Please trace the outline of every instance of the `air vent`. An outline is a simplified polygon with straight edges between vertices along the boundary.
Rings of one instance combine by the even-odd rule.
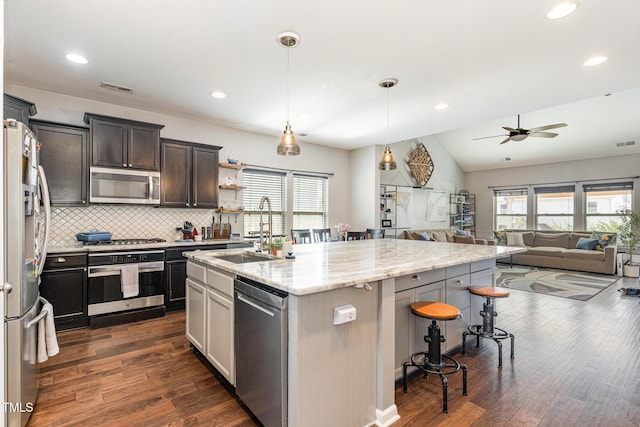
[[[511,161],[512,160],[511,157],[506,157],[505,156],[504,161]]]
[[[131,94],[135,91],[131,88],[130,88],[115,84],[104,82],[100,82],[100,87],[116,91]]]
[[[631,146],[635,145],[635,141],[628,141],[624,142],[620,142],[616,143],[616,147],[620,147]]]

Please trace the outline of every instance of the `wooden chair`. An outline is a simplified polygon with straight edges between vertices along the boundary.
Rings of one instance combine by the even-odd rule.
[[[323,228],[321,229],[312,229],[311,231],[313,239],[313,242],[318,243],[323,242],[327,242],[331,240],[331,232],[330,228]]]
[[[312,243],[312,238],[311,233],[309,229],[292,229],[291,232],[291,237],[294,243],[297,244],[307,244]]]
[[[373,229],[367,228],[366,233],[367,231],[367,239],[380,239],[384,238],[385,234],[385,229]]]
[[[357,232],[348,231],[346,237],[347,237],[347,241],[356,240],[363,240],[367,239],[367,231]]]

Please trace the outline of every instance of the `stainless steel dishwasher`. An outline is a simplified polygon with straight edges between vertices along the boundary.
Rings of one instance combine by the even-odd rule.
[[[236,387],[236,394],[259,420],[267,427],[287,426],[287,298],[288,294],[249,279],[240,277],[234,281],[235,319]]]

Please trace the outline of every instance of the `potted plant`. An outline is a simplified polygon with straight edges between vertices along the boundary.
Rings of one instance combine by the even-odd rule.
[[[274,239],[271,245],[272,255],[277,256],[282,256],[283,239],[279,237]]]
[[[628,277],[640,277],[640,265],[633,262],[632,254],[634,247],[640,243],[640,213],[629,209],[622,209],[617,212],[622,222],[616,227],[617,234],[623,246],[625,246],[628,254],[628,259],[624,266],[624,275]]]

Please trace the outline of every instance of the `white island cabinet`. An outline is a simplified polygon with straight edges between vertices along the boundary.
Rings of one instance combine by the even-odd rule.
[[[189,261],[187,265],[186,294],[186,337],[231,384],[235,385],[234,328],[233,275],[225,273],[197,262]]]
[[[239,250],[208,252],[187,252],[189,284],[204,286],[206,294],[204,309],[197,302],[202,290],[193,285],[193,298],[188,297],[187,311],[187,337],[203,332],[192,325],[192,320],[204,318],[205,338],[200,344],[209,360],[222,372],[226,370],[233,379],[233,307],[229,292],[216,289],[209,278],[213,273],[247,278],[288,293],[287,425],[308,427],[332,425],[364,426],[369,425],[388,426],[401,418],[394,401],[398,362],[413,352],[423,350],[416,345],[425,333],[407,309],[411,302],[422,300],[446,301],[457,305],[464,313],[463,319],[444,326],[450,348],[459,344],[457,336],[469,323],[471,302],[466,287],[474,282],[485,283],[493,279],[495,259],[519,252],[525,248],[427,242],[396,239],[369,240],[300,245],[294,247],[295,259],[268,259],[242,263],[234,263],[217,256],[237,254]],[[355,318],[343,324],[334,324],[335,307],[350,305],[355,309]],[[223,343],[220,348],[208,347],[209,341]],[[213,333],[210,329],[214,324],[221,329]],[[225,286],[230,290],[231,281],[227,280]]]

